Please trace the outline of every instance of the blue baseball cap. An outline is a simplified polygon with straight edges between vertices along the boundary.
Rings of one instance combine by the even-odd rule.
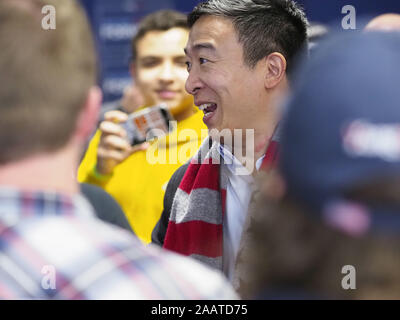
[[[378,178],[400,176],[400,34],[366,33],[354,33],[346,35],[336,35],[321,43],[311,59],[306,62],[298,69],[294,79],[292,94],[286,106],[286,113],[282,122],[280,168],[286,183],[289,194],[318,211],[334,199],[340,199],[348,188]]]

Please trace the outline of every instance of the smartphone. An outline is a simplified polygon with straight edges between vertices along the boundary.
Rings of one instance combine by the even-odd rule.
[[[127,132],[128,140],[132,146],[139,144],[167,134],[173,129],[169,125],[169,121],[173,121],[174,119],[165,104],[161,104],[140,110],[130,114],[127,121],[121,124]]]

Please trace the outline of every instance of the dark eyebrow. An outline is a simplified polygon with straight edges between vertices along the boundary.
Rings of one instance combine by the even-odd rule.
[[[139,60],[154,59],[160,59],[160,57],[151,55],[147,55],[149,56],[144,56],[139,58]]]
[[[215,48],[212,44],[208,43],[197,43],[199,44],[195,44],[192,49],[194,51],[198,51],[202,49],[204,49],[215,52],[216,50]],[[186,48],[184,48],[184,51],[186,55],[190,55],[188,53],[188,49]]]

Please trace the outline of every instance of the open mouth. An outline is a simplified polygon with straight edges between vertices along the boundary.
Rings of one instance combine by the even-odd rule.
[[[205,115],[205,116],[210,115],[217,109],[217,104],[213,103],[207,103],[199,106],[199,109],[203,111]]]

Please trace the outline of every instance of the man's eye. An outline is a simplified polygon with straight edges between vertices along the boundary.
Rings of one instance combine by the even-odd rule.
[[[141,61],[141,65],[146,68],[150,68],[155,66],[159,64],[160,62],[159,60],[155,59],[146,59],[148,60],[143,60]]]
[[[188,61],[185,62],[185,63],[187,67],[188,73],[190,71],[191,67],[191,63]]]
[[[208,62],[208,60],[204,58],[199,58],[199,60],[200,64],[204,64],[204,63]]]

